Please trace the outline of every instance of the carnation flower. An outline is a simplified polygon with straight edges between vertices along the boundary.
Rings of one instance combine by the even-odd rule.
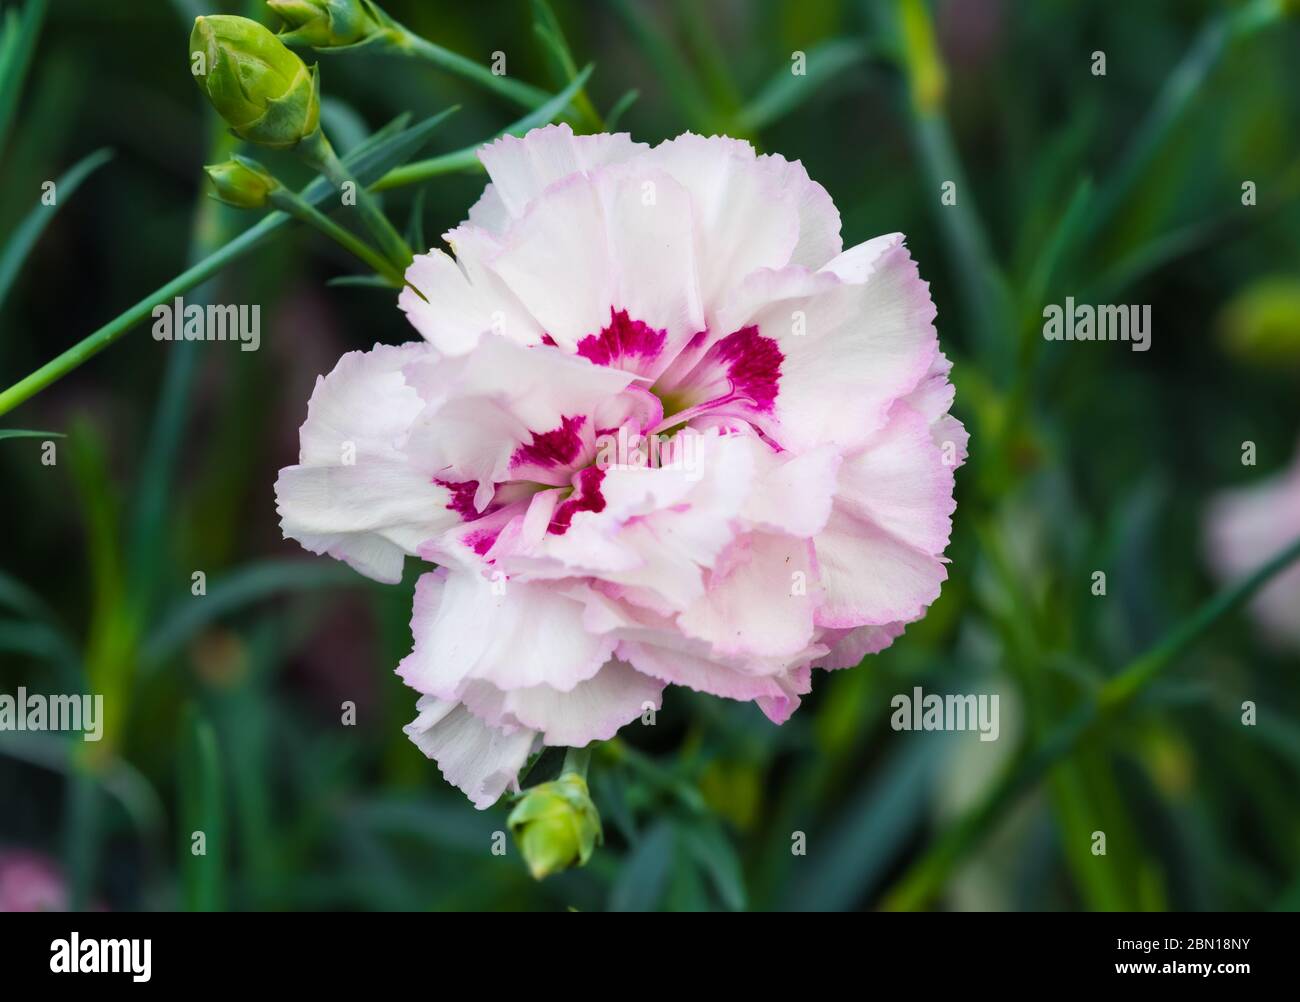
[[[811,687],[813,668],[845,668],[891,644],[940,594],[953,510],[954,469],[966,456],[966,433],[949,412],[954,394],[933,325],[934,305],[900,234],[880,236],[843,252],[833,200],[799,165],[732,139],[687,134],[651,148],[624,135],[574,136],[566,125],[494,141],[479,153],[492,180],[464,223],[444,236],[455,257],[435,249],[413,261],[399,304],[423,340],[350,353],[316,385],[301,432],[300,462],[281,471],[276,491],[285,534],[380,581],[398,582],[408,555],[438,565],[417,581],[412,622],[414,648],[397,672],[421,696],[408,735],[480,809],[517,784],[519,769],[541,745],[584,747],[657,708],[669,684],[756,704],[777,724],[787,719]]]
[[[1210,564],[1222,581],[1233,582],[1252,572],[1300,537],[1300,452],[1300,448],[1288,468],[1258,484],[1221,492],[1211,500],[1206,519],[1206,538]],[[1300,649],[1300,562],[1281,572],[1251,600],[1250,610],[1271,641],[1277,645]]]

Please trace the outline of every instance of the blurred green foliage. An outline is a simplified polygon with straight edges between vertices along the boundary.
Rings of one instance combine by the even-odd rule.
[[[587,867],[534,883],[513,845],[503,858],[489,852],[510,805],[476,813],[401,734],[415,700],[390,671],[408,648],[411,583],[383,589],[279,539],[271,484],[293,456],[311,384],[343,351],[411,337],[388,291],[334,281],[355,265],[310,231],[286,228],[190,294],[262,303],[267,335],[255,354],[155,342],[139,329],[4,420],[6,428],[62,431],[55,466],[41,464],[44,436],[0,440],[5,536],[0,588],[0,690],[104,692],[109,736],[99,745],[39,734],[0,733],[0,845],[37,847],[62,860],[74,904],[115,908],[578,909],[714,908],[1253,909],[1300,907],[1300,705],[1295,656],[1266,647],[1245,617],[1229,617],[1143,692],[1133,710],[1080,733],[1043,777],[1004,802],[987,799],[1017,754],[1059,734],[1070,715],[1212,595],[1198,540],[1205,497],[1283,465],[1298,436],[1300,24],[1264,1],[805,0],[442,3],[392,0],[384,8],[418,35],[481,64],[504,52],[510,76],[556,93],[579,74],[572,122],[590,131],[612,121],[650,143],[685,130],[731,133],[803,163],[841,208],[845,244],[902,230],[930,285],[974,453],[961,473],[949,582],[927,618],[858,670],[819,674],[805,707],[778,729],[755,709],[673,689],[656,723],[598,748],[588,776],[606,836]],[[16,381],[231,239],[249,220],[207,198],[201,168],[239,151],[190,82],[186,42],[193,15],[227,11],[274,21],[259,3],[9,3],[0,54],[0,384]],[[454,154],[383,200],[411,235],[440,234],[461,220],[484,182],[465,150],[518,119],[519,107],[435,66],[358,52],[321,56],[324,125],[344,156],[401,113],[417,123],[459,104],[418,155]],[[1070,295],[1080,301],[1152,304],[1153,349],[1043,343],[1041,307]],[[890,731],[889,699],[912,689],[1001,694],[1002,737]],[[44,181],[61,178],[58,217],[32,214]],[[297,185],[310,179],[293,158],[267,157],[276,174]],[[1242,441],[1258,443],[1259,469],[1241,466]],[[1239,724],[1244,699],[1259,703],[1258,726]],[[940,203],[942,182],[957,181],[957,205]],[[1093,571],[1107,572],[1107,596],[1091,594]],[[1242,206],[1243,182],[1255,182],[1259,204]],[[341,724],[343,701],[356,703],[356,727]],[[192,602],[196,571],[206,576],[203,604]],[[1090,851],[1097,830],[1107,832],[1107,856]],[[189,851],[201,828],[208,855]]]

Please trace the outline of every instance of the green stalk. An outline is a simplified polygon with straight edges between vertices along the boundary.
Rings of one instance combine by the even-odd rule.
[[[406,164],[392,169],[371,186],[371,190],[377,192],[424,181],[437,176],[465,170],[483,169],[477,153],[485,143],[481,142],[451,153]],[[551,121],[565,109],[575,94],[579,92],[593,71],[593,65],[589,64],[580,71],[563,91],[551,98],[546,104],[497,133],[492,139],[507,135],[519,136]]]
[[[323,132],[318,129],[302,141],[297,150],[307,164],[320,172],[339,190],[350,183],[357,194],[357,207],[364,222],[378,242],[386,257],[403,273],[413,259],[413,253],[402,236],[384,214],[373,194],[359,184],[339,158]]]
[[[402,273],[395,268],[393,264],[352,233],[338,224],[288,188],[278,188],[270,194],[269,199],[272,206],[317,230],[340,245],[369,266],[395,288],[402,288],[405,283]]]
[[[261,222],[245,231],[204,260],[188,269],[64,352],[0,394],[0,415],[8,412],[112,344],[134,326],[149,317],[155,304],[167,301],[209,278],[262,243],[264,239],[289,219],[279,212],[267,216]]]
[[[165,302],[203,282],[263,243],[291,219],[287,214],[277,211],[272,213],[116,317],[46,364],[0,393],[0,415],[7,413],[114,343],[130,329],[147,318],[158,303]],[[428,131],[455,109],[451,109],[416,128]],[[314,190],[315,182],[304,190],[304,197],[315,199],[322,196],[305,194]],[[358,162],[364,162],[364,155],[353,152],[361,158]]]
[[[592,753],[591,745],[580,748],[571,747],[567,749],[560,773],[560,776],[571,773],[576,773],[586,781]]]
[[[1102,686],[1099,693],[1088,698],[1039,744],[1019,757],[977,806],[959,818],[883,897],[881,909],[909,911],[923,908],[931,902],[963,859],[978,847],[1008,810],[1086,737],[1097,732],[1114,719],[1219,620],[1242,606],[1265,584],[1300,558],[1300,538],[1243,580],[1212,598],[1146,654],[1142,655]]]
[[[526,109],[536,109],[553,97],[544,90],[506,76],[497,76],[487,67],[429,41],[400,25],[396,25],[388,45],[391,51],[401,55],[422,60],[473,82]]]

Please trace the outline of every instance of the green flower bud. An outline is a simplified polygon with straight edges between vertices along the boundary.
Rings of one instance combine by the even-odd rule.
[[[216,191],[216,196],[224,203],[241,208],[258,208],[267,206],[272,192],[281,187],[278,181],[258,162],[247,157],[235,156],[231,160],[204,168]]]
[[[1300,366],[1300,281],[1287,276],[1279,275],[1256,280],[1233,298],[1224,310],[1220,320],[1221,337],[1229,351],[1246,362],[1264,367],[1293,369]]]
[[[357,44],[386,29],[386,18],[366,0],[267,0],[268,5],[286,24],[287,30],[281,31],[279,37],[288,44],[309,46],[317,48],[334,48]]]
[[[215,15],[197,17],[190,41],[191,71],[218,113],[242,139],[272,148],[290,148],[317,130],[319,122],[319,94],[316,67],[309,67],[266,28],[254,21],[239,16]]]
[[[551,782],[541,784],[527,791],[508,817],[507,822],[534,878],[539,880],[575,865],[585,865],[602,836],[600,817],[590,798],[585,778],[571,771]]]

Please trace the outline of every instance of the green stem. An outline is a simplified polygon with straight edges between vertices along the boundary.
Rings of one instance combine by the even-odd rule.
[[[1042,779],[1086,737],[1098,731],[1126,707],[1220,619],[1242,606],[1267,582],[1300,558],[1300,538],[1245,579],[1215,596],[1150,651],[1136,659],[1104,685],[1098,695],[1089,697],[1036,747],[1020,756],[977,806],[959,818],[883,897],[883,910],[915,910],[927,906],[940,891],[958,864],[988,836],[1007,810]]]
[[[273,213],[228,243],[203,261],[187,270],[46,364],[0,393],[0,416],[8,412],[112,344],[133,327],[147,318],[156,304],[167,301],[202,282],[254,248],[288,219],[283,213]]]
[[[0,416],[4,415],[114,343],[129,330],[146,319],[157,304],[163,303],[201,283],[259,246],[290,221],[288,214],[277,211],[270,214],[211,254],[144,298],[61,354],[0,393]],[[319,198],[323,196],[309,196],[305,193],[315,188],[315,182],[303,191],[306,197]]]
[[[535,109],[548,101],[553,96],[541,89],[503,75],[499,76],[483,65],[433,43],[398,24],[390,46],[392,51],[408,57],[417,58],[476,83],[526,109]]]
[[[1266,583],[1300,557],[1299,538],[1241,582],[1212,598],[1148,652],[1132,662],[1122,673],[1111,679],[1102,688],[1100,697],[1101,711],[1109,713],[1127,704],[1189,648],[1220,619],[1241,607]]]
[[[391,170],[372,185],[371,190],[377,192],[424,181],[437,176],[464,170],[483,169],[477,153],[485,143],[481,142],[451,153],[399,166]],[[497,134],[493,139],[506,135],[518,136],[551,121],[562,112],[576,93],[580,91],[591,74],[594,66],[589,64],[579,72],[565,89],[533,112],[515,122]]]
[[[319,171],[339,190],[351,183],[356,195],[356,203],[362,219],[388,258],[403,273],[413,259],[413,253],[402,236],[384,214],[373,194],[359,184],[339,158],[323,132],[318,128],[297,147],[297,151],[308,165]]]
[[[397,270],[392,263],[355,235],[335,222],[289,189],[279,188],[270,194],[270,202],[277,209],[314,228],[343,247],[370,267],[395,288],[402,288],[405,283],[402,273]]]
[[[590,745],[580,748],[571,747],[567,749],[561,770],[560,775],[575,773],[586,780],[592,752],[592,747]]]

